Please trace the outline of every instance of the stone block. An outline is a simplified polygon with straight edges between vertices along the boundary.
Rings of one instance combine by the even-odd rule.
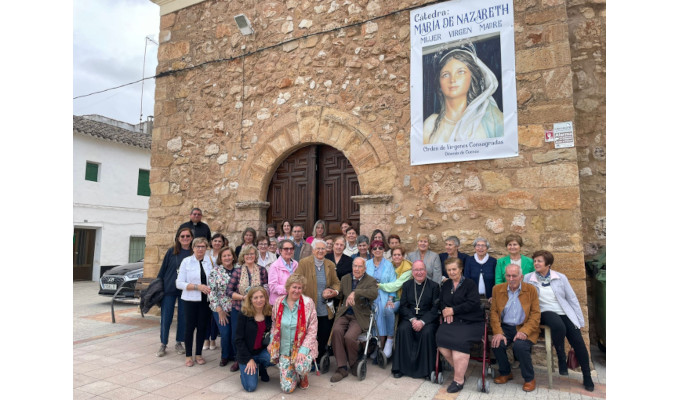
[[[566,22],[567,18],[566,7],[562,6],[563,7],[558,7],[544,8],[537,10],[539,11],[525,13],[524,22],[528,25],[543,25],[549,23],[551,24],[559,22]]]
[[[563,231],[574,231],[581,228],[581,219],[579,214],[572,211],[554,211],[544,216],[545,225],[544,229],[546,232]]]
[[[159,251],[158,247],[154,246],[146,246],[145,249],[144,255],[144,259],[145,265],[148,261],[148,263],[155,264],[159,262],[160,261],[159,256]],[[157,274],[157,271],[156,274],[152,275],[154,278]],[[146,273],[146,269],[145,267],[145,271]]]
[[[562,42],[553,44],[549,46],[532,48],[517,51],[515,56],[516,64],[516,73],[520,74],[534,71],[549,70],[564,66],[569,66],[571,63],[571,55],[569,46],[569,42]]]
[[[540,167],[532,167],[528,168],[521,168],[517,170],[514,179],[515,187],[524,188],[540,187],[540,175],[541,171]]]
[[[388,170],[380,167],[378,167],[360,174],[358,174],[359,183],[362,190],[362,194],[366,195],[369,194],[376,194],[389,193],[395,185],[394,178],[395,177],[387,175]]]
[[[161,203],[163,207],[168,207],[181,205],[184,201],[184,196],[181,194],[168,194],[161,197]]]
[[[160,21],[160,30],[167,29],[173,26],[176,20],[177,13],[172,13],[161,16]]]
[[[564,163],[562,164],[558,164],[548,165],[541,167],[540,176],[540,183],[541,187],[554,187],[577,186],[579,182],[578,176],[578,165],[575,163]]]
[[[533,104],[519,111],[518,118],[518,124],[551,124],[556,122],[573,121],[574,117],[574,104],[567,100],[562,100],[549,103],[537,104]]]
[[[529,210],[533,210],[538,208],[538,205],[536,204],[535,197],[532,193],[525,191],[514,190],[498,196],[498,205],[502,208],[508,209]]]
[[[579,187],[567,187],[565,188],[554,188],[543,190],[540,195],[539,202],[540,208],[544,210],[571,210],[578,209],[580,202]]]
[[[586,274],[584,257],[582,253],[558,253],[553,253],[555,260],[551,268],[567,276],[568,279],[586,279]]]
[[[167,246],[168,244],[167,234],[163,233],[164,234],[158,233],[154,233],[150,234],[148,232],[145,239],[145,243],[146,247],[161,246]]]
[[[545,83],[545,97],[550,100],[571,98],[573,94],[572,79],[572,73],[571,69],[568,65],[567,67],[558,68],[543,72],[542,76]]]
[[[151,166],[155,168],[160,168],[169,167],[174,162],[174,158],[171,154],[156,152],[152,152],[151,161]]]
[[[482,171],[481,176],[485,189],[490,192],[497,192],[506,190],[512,187],[510,180],[506,175],[499,173],[491,171]]]
[[[487,194],[479,193],[471,193],[467,195],[467,199],[470,209],[474,210],[478,210],[495,209],[497,206],[497,200],[496,196]]]
[[[179,41],[181,42],[167,43],[161,43],[159,47],[158,56],[158,61],[160,62],[167,61],[179,58],[189,53],[190,46],[189,42],[185,41]]]
[[[566,148],[549,150],[544,153],[534,153],[532,156],[532,160],[536,163],[547,163],[558,160],[565,161],[577,161],[577,152],[575,147],[571,148]]]
[[[521,154],[518,156],[506,158],[495,159],[491,161],[495,169],[496,168],[502,169],[509,168],[515,168],[522,167],[526,165],[526,161],[525,156]]]
[[[435,206],[435,210],[442,213],[446,213],[459,210],[465,210],[469,209],[467,197],[460,195],[462,196],[447,196],[440,199],[436,202]]]
[[[540,167],[526,168],[518,169],[515,176],[515,182],[516,186],[521,187],[537,188],[570,186],[574,186],[578,185],[578,164],[565,163],[563,164],[548,165]]]
[[[544,233],[540,235],[540,248],[553,252],[582,252],[581,236],[580,232],[576,233],[560,232],[555,232],[551,233]]]
[[[519,144],[524,146],[537,148],[541,147],[545,145],[545,138],[544,129],[542,125],[519,125],[518,128],[518,140]]]
[[[167,195],[169,192],[169,182],[165,182],[149,183],[151,193],[155,196],[158,195]]]

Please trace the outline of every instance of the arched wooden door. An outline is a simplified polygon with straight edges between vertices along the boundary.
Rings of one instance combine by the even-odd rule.
[[[314,222],[319,219],[325,220],[330,234],[341,234],[340,225],[343,220],[350,220],[355,227],[359,228],[359,206],[351,200],[351,196],[360,194],[357,176],[350,163],[338,149],[323,145],[312,145],[300,149],[284,160],[274,173],[268,192],[268,200],[271,204],[268,213],[268,223],[276,223],[279,228],[282,221],[286,219],[304,226],[306,236],[311,235]]]

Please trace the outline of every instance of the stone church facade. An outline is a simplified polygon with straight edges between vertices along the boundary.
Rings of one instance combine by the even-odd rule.
[[[490,254],[497,258],[507,254],[503,241],[509,233],[520,233],[524,239],[523,255],[544,248],[556,254],[555,269],[568,275],[587,316],[587,295],[584,258],[605,244],[605,192],[604,1],[525,0],[514,1],[519,157],[417,166],[410,166],[410,48],[409,11],[399,11],[432,2],[413,0],[396,1],[278,0],[264,1],[152,0],[161,6],[161,17],[150,182],[151,189],[145,259],[145,275],[154,277],[179,225],[187,220],[192,207],[200,207],[212,231],[225,233],[233,247],[240,244],[240,232],[249,225],[262,233],[268,221],[270,184],[280,164],[297,151],[311,145],[325,145],[341,151],[355,171],[360,193],[351,197],[359,216],[361,233],[369,235],[375,228],[400,235],[407,248],[414,249],[418,233],[428,233],[433,251],[444,252],[444,239],[451,234],[460,237],[462,252],[473,253],[472,240],[481,235],[490,241]],[[560,150],[544,140],[544,130],[562,121],[574,121],[577,146]],[[243,37],[232,17],[244,13],[251,21],[255,34]]]

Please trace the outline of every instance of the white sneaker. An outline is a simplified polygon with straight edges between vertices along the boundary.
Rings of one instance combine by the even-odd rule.
[[[161,345],[159,349],[156,353],[156,355],[157,357],[161,357],[165,356],[166,352],[166,345],[161,344]]]
[[[387,358],[390,358],[392,354],[393,344],[393,339],[388,337],[385,343],[385,346],[383,350],[384,353]]]
[[[182,343],[181,342],[177,342],[175,346],[175,351],[176,349],[177,354],[185,354],[185,349]]]

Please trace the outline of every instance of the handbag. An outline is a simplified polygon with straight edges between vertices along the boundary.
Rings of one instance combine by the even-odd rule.
[[[576,357],[575,352],[573,348],[571,348],[568,354],[567,359],[567,367],[572,370],[576,370],[579,366],[579,363]]]
[[[271,340],[271,334],[270,332],[266,332],[263,337],[261,343],[262,347],[266,347],[270,344]]]

